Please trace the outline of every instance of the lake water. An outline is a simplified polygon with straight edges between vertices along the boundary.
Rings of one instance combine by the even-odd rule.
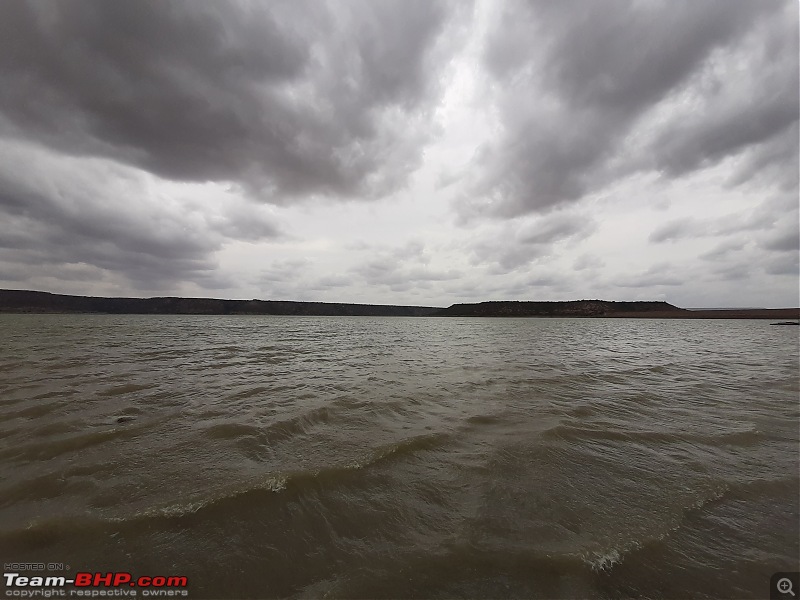
[[[767,598],[771,573],[798,570],[799,357],[797,329],[756,321],[278,317],[55,315],[0,315],[0,558],[9,562],[64,563],[63,574],[79,571],[128,571],[136,575],[186,575],[190,598],[620,598]]]

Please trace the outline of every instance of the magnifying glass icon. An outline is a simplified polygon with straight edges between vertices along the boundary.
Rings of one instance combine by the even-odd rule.
[[[793,587],[792,582],[789,578],[782,578],[777,581],[776,586],[778,591],[782,594],[789,594],[793,597],[797,597],[792,588]]]

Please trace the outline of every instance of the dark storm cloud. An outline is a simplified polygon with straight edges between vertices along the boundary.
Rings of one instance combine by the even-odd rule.
[[[19,144],[0,148],[0,247],[16,249],[9,264],[35,265],[34,274],[43,275],[55,267],[81,265],[98,268],[97,279],[106,271],[122,275],[138,287],[153,289],[183,281],[193,281],[205,287],[219,288],[231,284],[228,279],[212,272],[217,265],[210,258],[232,232],[242,239],[269,239],[281,236],[277,226],[255,211],[248,211],[249,218],[245,219],[241,206],[230,202],[218,213],[192,213],[190,204],[162,198],[148,190],[147,175],[119,164],[99,159],[85,160],[64,158],[43,150]],[[64,279],[72,279],[73,271],[62,271]]]
[[[438,91],[437,43],[451,13],[444,2],[345,2],[338,4],[314,2],[222,3],[199,0],[112,2],[100,0],[33,1],[0,3],[0,134],[33,140],[69,154],[104,156],[143,168],[168,179],[199,181],[235,181],[267,201],[280,203],[300,194],[371,195],[383,193],[402,185],[407,174],[418,165],[422,146],[431,133],[425,116]]]
[[[674,177],[718,163],[728,156],[748,153],[737,181],[741,183],[772,167],[772,177],[791,181],[796,168],[798,103],[797,5],[790,1],[712,0],[682,0],[658,1],[609,0],[603,2],[535,0],[509,3],[489,36],[485,58],[497,100],[502,135],[484,145],[473,164],[472,193],[460,206],[467,217],[482,214],[512,217],[578,200],[589,192],[639,170],[655,170]]]

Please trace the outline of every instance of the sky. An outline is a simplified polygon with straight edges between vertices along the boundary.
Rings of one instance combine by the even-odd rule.
[[[792,0],[479,0],[205,1],[16,0],[0,3],[0,288],[102,296],[179,296],[441,306],[488,300],[662,300],[684,307],[798,307],[798,197],[799,95],[798,1]]]

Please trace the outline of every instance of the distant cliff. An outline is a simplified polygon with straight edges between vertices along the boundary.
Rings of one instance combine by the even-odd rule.
[[[246,300],[231,300],[196,298],[159,297],[155,298],[116,298],[63,295],[32,291],[0,290],[0,312],[31,313],[86,313],[141,314],[253,315],[357,316],[424,316],[433,314],[442,309],[431,307],[376,305],[310,302]]]
[[[664,302],[653,301],[631,302],[622,302],[595,300],[580,300],[578,301],[550,302],[506,301],[485,302],[473,304],[456,304],[438,312],[436,316],[483,317],[598,317],[665,315],[675,317],[681,316],[688,311]]]
[[[336,303],[163,297],[151,298],[117,298],[64,295],[34,291],[0,290],[0,313],[98,313],[123,314],[245,315],[348,316],[533,317],[669,318],[688,319],[800,319],[800,308],[777,309],[687,310],[662,302],[622,302],[595,300],[586,300],[559,302],[501,301],[470,304],[456,304],[446,308],[415,306],[376,305]]]

